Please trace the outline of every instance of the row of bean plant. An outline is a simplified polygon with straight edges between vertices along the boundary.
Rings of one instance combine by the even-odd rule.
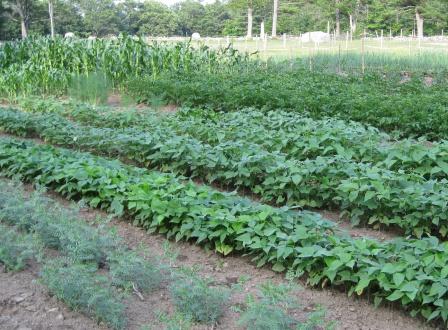
[[[402,170],[419,174],[428,179],[448,179],[448,144],[444,141],[433,143],[422,139],[416,140],[408,139],[396,140],[372,127],[353,122],[346,122],[332,118],[317,120],[298,114],[279,111],[262,112],[255,109],[244,109],[238,112],[222,113],[212,111],[184,108],[174,115],[162,116],[155,112],[138,110],[118,111],[105,107],[96,107],[71,101],[60,101],[53,99],[27,99],[19,100],[19,106],[26,111],[42,113],[55,112],[92,126],[120,128],[133,127],[151,130],[161,126],[171,129],[180,135],[188,135],[213,146],[226,141],[244,141],[256,144],[270,152],[281,152],[289,159],[303,160],[323,156],[339,155],[357,161],[373,163],[377,166],[396,171]]]
[[[83,153],[7,138],[0,138],[0,172],[6,176],[19,176],[22,180],[47,186],[72,199],[83,199],[92,206],[98,206],[113,212],[124,213],[133,218],[135,223],[151,231],[158,231],[178,240],[185,239],[192,240],[226,254],[233,250],[252,255],[254,261],[261,265],[270,262],[275,270],[282,271],[287,268],[298,276],[306,274],[311,285],[326,284],[345,286],[349,293],[373,295],[376,305],[385,300],[398,302],[413,315],[421,315],[428,320],[439,319],[445,322],[448,317],[448,285],[446,278],[448,271],[448,243],[440,243],[436,237],[427,237],[420,239],[399,239],[383,242],[365,238],[353,239],[337,231],[330,223],[313,213],[278,209],[256,203],[202,186],[180,181],[171,175],[147,171]]]
[[[0,111],[0,129],[6,132],[24,136],[38,136],[54,144],[78,148],[105,155],[134,161],[143,166],[173,172],[213,183],[219,183],[228,188],[236,187],[244,191],[249,191],[260,196],[262,200],[280,205],[307,207],[331,207],[343,210],[343,215],[348,215],[355,224],[362,222],[375,226],[392,226],[402,228],[405,232],[419,237],[426,233],[434,233],[442,237],[446,237],[448,226],[448,187],[445,181],[427,180],[422,176],[391,171],[368,163],[358,163],[340,156],[330,156],[301,161],[289,160],[281,153],[270,153],[254,144],[230,141],[211,146],[187,136],[175,135],[172,130],[161,127],[146,131],[133,128],[122,129],[108,128],[98,128],[76,124],[56,114],[33,114],[5,109]]]

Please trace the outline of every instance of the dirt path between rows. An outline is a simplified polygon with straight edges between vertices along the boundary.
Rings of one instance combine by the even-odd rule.
[[[211,277],[216,284],[228,286],[235,284],[241,277],[247,277],[247,281],[242,286],[242,290],[232,295],[231,305],[239,305],[243,303],[247,293],[253,293],[259,284],[269,281],[276,283],[285,283],[284,274],[278,274],[267,268],[256,268],[247,257],[238,256],[222,257],[192,244],[169,242],[169,255],[175,257],[167,259],[167,239],[160,235],[152,235],[122,219],[114,218],[108,225],[115,227],[118,233],[131,248],[143,247],[149,251],[152,258],[159,258],[174,268],[187,267],[194,267],[202,277]],[[37,270],[33,268],[17,274],[8,274],[0,273],[0,329],[42,330],[47,329],[104,329],[80,314],[68,311],[62,304],[49,296],[44,289],[36,282]],[[336,329],[389,330],[395,329],[418,330],[433,329],[418,319],[412,318],[402,311],[391,307],[381,307],[377,309],[365,298],[349,298],[345,293],[329,288],[321,290],[306,287],[303,282],[299,282],[303,287],[296,293],[302,308],[295,311],[295,316],[301,318],[321,304],[327,311],[327,319],[336,321]],[[165,287],[145,297],[145,301],[141,301],[134,295],[128,303],[127,313],[129,321],[129,329],[136,330],[146,326],[150,329],[165,329],[164,324],[157,315],[159,310],[169,315],[174,313],[174,308],[169,300],[169,290]],[[219,324],[215,327],[195,326],[194,330],[217,329],[240,329],[236,321],[240,315],[228,307]],[[81,210],[80,217],[92,225],[99,217],[104,218],[108,215],[100,211],[86,208]],[[51,192],[47,195],[66,207],[72,207],[76,205]],[[26,185],[28,192],[33,190],[30,185]]]

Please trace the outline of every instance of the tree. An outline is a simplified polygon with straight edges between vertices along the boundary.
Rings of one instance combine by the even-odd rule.
[[[48,10],[49,14],[50,24],[51,37],[53,38],[55,37],[54,20],[54,0],[48,0]]]
[[[34,4],[34,0],[9,0],[4,2],[4,6],[6,10],[10,12],[10,19],[15,20],[20,20],[21,34],[23,40],[28,36],[28,29],[30,21],[32,8]]]
[[[205,14],[205,10],[202,4],[196,1],[191,0],[187,0],[179,3],[174,7],[175,14],[176,13],[178,18],[178,22],[177,33],[183,36],[191,36],[195,32],[200,32],[201,29],[200,22],[202,18]]]
[[[97,36],[104,36],[110,34],[115,34],[119,33],[120,29],[119,9],[116,5],[114,0],[78,0],[77,3],[83,16],[83,20],[87,31]]]
[[[137,21],[133,23],[137,25],[137,32],[140,34],[145,34],[155,36],[169,36],[174,34],[176,30],[177,26],[177,15],[166,6],[160,3],[153,1],[149,1],[144,3],[142,7],[136,15]]]
[[[277,25],[278,9],[279,3],[278,5],[278,0],[274,0],[273,3],[274,3],[273,8],[273,12],[272,29],[272,37],[276,37],[277,35]]]

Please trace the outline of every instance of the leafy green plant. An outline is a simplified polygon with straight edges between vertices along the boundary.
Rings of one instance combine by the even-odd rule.
[[[384,300],[395,301],[413,315],[421,315],[427,320],[439,319],[447,322],[448,311],[445,307],[448,291],[448,286],[445,280],[448,269],[448,244],[430,236],[419,239],[404,238],[383,242],[365,238],[352,238],[336,229],[333,224],[323,219],[316,213],[275,208],[255,203],[243,198],[177,179],[173,175],[151,172],[87,154],[6,138],[0,138],[0,172],[6,176],[21,176],[22,180],[53,188],[69,198],[78,199],[83,198],[86,202],[114,213],[118,210],[133,218],[135,223],[152,232],[157,231],[177,240],[190,240],[212,249],[223,244],[233,250],[252,255],[254,261],[260,266],[270,263],[277,272],[290,268],[297,278],[307,273],[307,280],[310,285],[329,285],[344,286],[348,293],[360,295],[368,293],[378,305]]]
[[[81,148],[100,154],[110,156],[119,156],[146,166],[202,179],[210,183],[217,182],[228,187],[234,187],[247,190],[260,196],[262,201],[283,205],[318,208],[323,207],[338,208],[351,219],[353,224],[364,223],[375,227],[386,226],[401,227],[406,233],[420,237],[426,233],[434,233],[444,238],[448,232],[448,218],[445,212],[448,206],[444,201],[448,195],[448,188],[443,181],[426,179],[417,173],[404,173],[368,163],[354,161],[342,155],[324,156],[299,161],[288,159],[284,154],[277,152],[268,152],[256,144],[240,141],[225,141],[214,146],[203,143],[186,135],[176,135],[172,130],[161,127],[145,132],[132,128],[121,130],[109,128],[95,128],[75,124],[66,119],[55,114],[38,116],[16,111],[0,110],[0,128],[12,133],[33,135],[37,134],[48,141],[61,145]],[[428,154],[427,159],[439,165],[432,167],[431,172],[448,171],[444,161],[448,153],[441,150],[439,154],[441,159],[437,159],[437,155]],[[219,242],[216,247],[221,253],[228,254],[233,250],[223,242]],[[120,202],[116,201],[110,205],[118,214],[123,211]],[[95,198],[90,204],[95,206],[101,201]]]
[[[177,311],[198,322],[212,324],[216,323],[222,315],[229,299],[230,292],[223,288],[210,287],[210,282],[196,277],[176,278],[170,286],[170,293]]]
[[[195,48],[189,43],[156,43],[148,44],[145,39],[121,36],[115,40],[101,39],[93,41],[83,39],[51,38],[31,38],[21,41],[6,42],[0,46],[0,94],[12,97],[40,93],[64,94],[72,84],[73,76],[77,77],[86,76],[96,72],[103,72],[115,88],[125,84],[130,77],[138,77],[145,73],[154,79],[164,72],[190,72],[200,68],[210,72],[219,70],[230,71],[244,62],[248,62],[247,56],[240,54],[231,47],[223,49],[215,50],[206,46]]]

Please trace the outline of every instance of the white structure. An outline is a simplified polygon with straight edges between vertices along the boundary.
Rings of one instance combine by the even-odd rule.
[[[194,33],[193,33],[191,37],[193,41],[194,40],[200,40],[201,38],[200,34],[196,32]]]
[[[313,42],[315,43],[328,42],[332,39],[330,39],[330,34],[320,31],[316,31],[312,32],[309,32],[302,34],[301,39],[302,42]]]
[[[95,36],[90,36],[89,35],[88,40],[95,40],[98,38]]]
[[[64,37],[67,38],[74,38],[75,36],[76,35],[72,32],[69,32],[65,33]]]

